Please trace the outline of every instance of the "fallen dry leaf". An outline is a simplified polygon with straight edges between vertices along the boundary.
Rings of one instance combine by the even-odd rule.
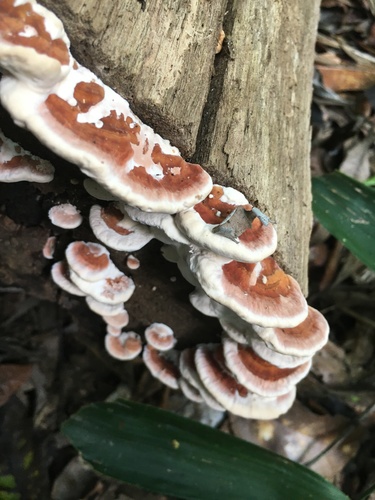
[[[353,65],[349,66],[330,66],[316,65],[316,69],[320,72],[324,86],[336,92],[357,91],[368,89],[375,84],[375,70],[363,69]]]
[[[3,406],[14,393],[30,378],[33,366],[29,364],[28,365],[8,364],[0,364],[0,406]]]

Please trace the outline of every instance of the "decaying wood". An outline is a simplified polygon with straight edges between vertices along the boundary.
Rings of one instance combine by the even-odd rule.
[[[226,17],[224,28],[228,36],[228,56],[218,66],[218,74],[213,81],[213,87],[203,120],[197,157],[203,165],[214,165],[208,170],[223,183],[240,189],[276,223],[279,237],[278,258],[286,270],[296,277],[306,293],[307,289],[308,248],[311,227],[311,192],[309,158],[310,136],[310,114],[314,45],[319,9],[319,1],[306,2],[302,0],[292,2],[268,0],[263,2],[246,2],[235,0]]]
[[[197,0],[139,0],[63,0],[59,2],[47,0],[41,2],[62,20],[72,43],[72,51],[77,60],[91,69],[105,82],[129,100],[133,108],[143,121],[152,126],[164,137],[168,138],[187,155],[194,153],[196,138],[212,75],[215,52],[225,10],[226,0],[205,1]]]
[[[279,236],[278,258],[284,267],[297,278],[306,293],[307,287],[307,257],[311,220],[311,203],[308,158],[310,137],[309,128],[309,115],[313,53],[319,2],[268,0],[263,2],[176,0],[135,1],[66,0],[59,2],[44,0],[44,4],[62,18],[72,42],[72,50],[79,61],[94,70],[104,81],[130,100],[136,113],[189,156],[197,147],[195,157],[218,181],[239,188],[277,223]],[[222,24],[227,36],[222,52],[215,58],[215,49]]]

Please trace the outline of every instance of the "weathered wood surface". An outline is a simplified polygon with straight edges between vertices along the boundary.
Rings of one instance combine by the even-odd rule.
[[[106,82],[131,101],[134,111],[146,122],[180,148],[185,155],[191,155],[196,148],[194,158],[210,171],[216,181],[239,188],[277,223],[279,236],[278,260],[297,279],[306,293],[308,243],[311,225],[310,181],[308,157],[310,139],[309,114],[314,43],[319,7],[319,1],[297,0],[291,3],[284,0],[266,0],[262,2],[231,1],[161,0],[139,2],[135,0],[63,0],[59,2],[44,0],[43,4],[55,12],[63,21],[72,42],[72,51],[78,60],[92,69]],[[222,24],[228,40],[221,53],[214,59],[217,40]]]
[[[72,43],[72,51],[77,60],[87,66],[108,84],[129,100],[137,114],[148,124],[153,126],[161,135],[171,139],[187,156],[195,151],[195,142],[212,75],[215,52],[225,10],[226,0],[205,1],[197,0],[147,0],[143,3],[136,0],[64,0],[57,2],[53,0],[41,1],[63,21]]]

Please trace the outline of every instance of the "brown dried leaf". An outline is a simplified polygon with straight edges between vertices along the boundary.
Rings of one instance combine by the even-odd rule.
[[[13,394],[30,378],[33,366],[34,365],[0,364],[0,406],[4,405]]]
[[[317,65],[316,68],[320,72],[324,86],[336,92],[355,91],[364,90],[369,88],[375,84],[375,69],[363,69],[353,65],[349,66],[334,66],[336,67]]]

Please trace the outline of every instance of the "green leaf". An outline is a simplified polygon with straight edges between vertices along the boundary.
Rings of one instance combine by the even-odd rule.
[[[127,401],[118,401],[113,403],[100,403],[85,407],[63,424],[63,432],[88,461],[100,472],[132,484],[160,493],[186,499],[217,500],[221,499],[272,500],[277,498],[298,500],[317,499],[322,500],[347,498],[342,492],[318,475],[306,468],[268,451],[198,423],[156,408]]]
[[[371,186],[375,186],[375,176],[372,177],[368,179],[364,182],[366,184],[364,185]]]
[[[338,239],[360,260],[368,267],[375,270],[375,190],[339,172],[334,173],[313,179],[313,212],[323,226],[334,236]]]

